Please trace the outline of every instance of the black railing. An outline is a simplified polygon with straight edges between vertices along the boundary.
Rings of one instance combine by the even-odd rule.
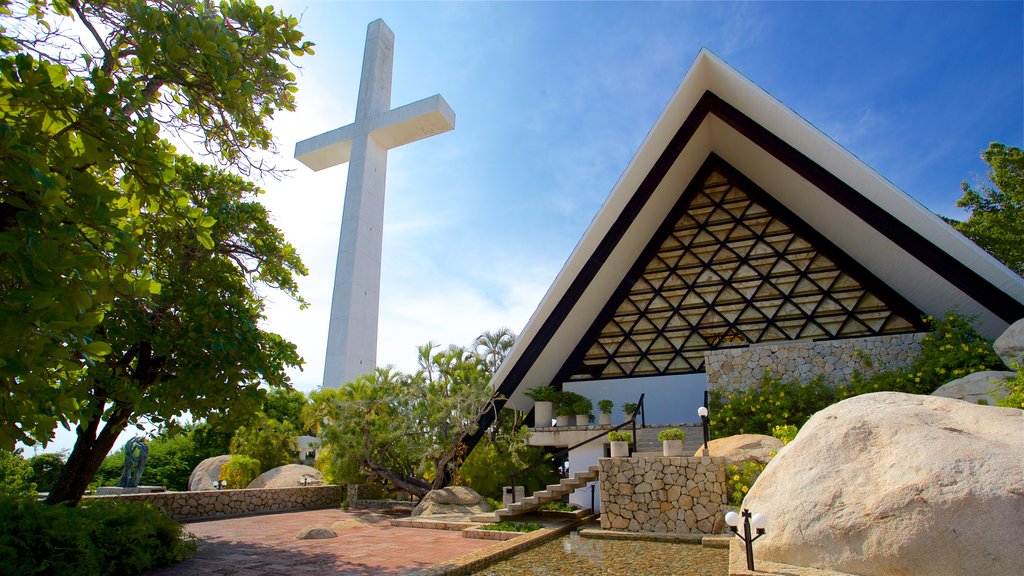
[[[546,462],[553,460],[567,454],[571,451],[575,449],[607,436],[608,433],[615,431],[627,426],[632,426],[632,452],[636,451],[637,432],[636,421],[637,414],[639,414],[641,419],[641,428],[645,428],[644,398],[645,394],[641,394],[634,410],[629,420],[619,425],[606,430],[584,441],[559,451],[542,460],[512,474],[510,478],[512,503],[516,503],[516,496],[517,478]]]

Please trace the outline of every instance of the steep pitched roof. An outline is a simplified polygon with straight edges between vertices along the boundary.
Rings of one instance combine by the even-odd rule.
[[[770,197],[903,302],[902,309],[939,314],[956,307],[961,313],[978,316],[977,327],[991,337],[1024,314],[1024,281],[791,110],[706,50],[702,50],[667,106],[552,285],[492,381],[493,388],[520,409],[529,407],[522,391],[551,382],[616,292],[636,279],[627,276],[701,169],[707,170],[710,162],[736,172]]]

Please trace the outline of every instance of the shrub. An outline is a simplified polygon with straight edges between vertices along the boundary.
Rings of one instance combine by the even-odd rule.
[[[1024,409],[1024,366],[1015,366],[1016,372],[1015,378],[1007,382],[1006,386],[1009,390],[1009,394],[1002,398],[998,399],[997,404],[1000,406],[1020,409]]]
[[[628,432],[619,430],[615,430],[608,433],[608,437],[609,441],[623,441],[628,442],[632,441],[632,436],[631,432]]]
[[[607,399],[603,399],[598,402],[598,407],[601,413],[606,414],[611,414],[614,407],[613,401]]]
[[[521,533],[531,532],[542,528],[543,527],[540,523],[526,522],[519,522],[503,521],[498,523],[488,524],[478,527],[482,530],[487,530],[513,532],[523,532]]]
[[[593,408],[592,400],[582,396],[580,396],[573,401],[573,410],[576,415],[591,415]]]
[[[59,477],[65,465],[65,452],[58,453],[44,453],[38,454],[29,459],[28,462],[33,471],[32,480],[36,485],[36,489],[40,492],[48,492]]]
[[[632,403],[628,402],[623,404],[624,414],[628,417],[632,416],[636,412],[638,405],[637,403]]]
[[[673,440],[678,440],[682,441],[685,440],[685,432],[679,429],[667,429],[659,432],[657,438],[659,441],[663,442]]]
[[[218,479],[226,482],[228,487],[237,489],[246,488],[260,473],[260,462],[254,458],[248,456],[238,455],[232,455],[229,461],[222,465],[219,474]]]
[[[581,508],[575,504],[570,504],[560,501],[552,501],[540,507],[540,510],[567,512],[572,512]]]
[[[569,415],[578,414],[575,411],[582,400],[590,401],[578,393],[564,391],[560,392],[554,408],[556,415]]]
[[[535,401],[544,401],[553,402],[557,401],[560,393],[553,386],[547,385],[532,388],[525,391],[525,395]]]
[[[802,426],[813,414],[834,402],[836,398],[836,391],[824,383],[824,377],[819,377],[807,383],[777,380],[766,372],[759,387],[745,390],[731,391],[724,395],[720,390],[711,390],[709,406],[712,418],[708,421],[714,439],[748,433],[770,434],[774,426],[785,425]]]
[[[75,509],[60,505],[49,506],[24,497],[0,497],[0,574],[99,576],[111,574],[136,574],[156,567],[185,559],[196,553],[195,539],[167,514],[149,504],[108,499],[85,501]]]
[[[726,488],[730,506],[740,507],[743,499],[749,490],[766,466],[767,465],[756,461],[748,461],[738,465],[727,465],[726,470],[727,475]]]
[[[21,495],[28,496],[36,496],[36,485],[32,482],[33,470],[28,461],[23,458],[20,449],[13,452],[0,449],[0,496],[4,495],[13,496]]]
[[[786,445],[794,439],[798,432],[798,427],[791,425],[781,425],[773,427],[772,431],[772,436],[782,441],[783,445]]]

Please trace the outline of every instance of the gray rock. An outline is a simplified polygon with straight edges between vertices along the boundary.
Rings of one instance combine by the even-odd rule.
[[[1014,378],[1017,373],[1004,371],[983,371],[973,373],[959,379],[948,382],[933,392],[931,396],[937,396],[962,400],[975,404],[982,400],[985,405],[996,405],[997,401],[1010,393],[1005,383]]]
[[[218,480],[219,473],[222,466],[230,460],[231,455],[222,455],[205,459],[199,463],[190,475],[188,490],[193,491],[216,490],[214,483]]]
[[[335,532],[328,528],[321,526],[309,526],[300,530],[294,539],[302,540],[335,538],[337,536]]]
[[[312,467],[298,464],[288,464],[267,471],[252,481],[247,488],[251,489],[262,488],[292,488],[302,486],[301,480],[306,477],[307,485],[323,485],[322,475],[320,471]]]
[[[859,396],[835,404],[814,415],[790,444],[781,449],[749,491],[743,506],[768,517],[767,535],[754,544],[756,558],[870,576],[938,576],[972,574],[1024,574],[1024,554],[1020,553],[1024,506],[1024,410],[981,406],[941,397],[884,392]]]
[[[1011,368],[1015,365],[1024,365],[1024,319],[1020,319],[1008,327],[1000,337],[996,339],[993,345],[995,351],[1001,358],[1006,365]]]
[[[452,486],[437,490],[433,490],[427,493],[412,512],[410,516],[426,516],[446,514],[480,514],[494,511],[493,507],[481,498],[481,496],[470,488],[462,486]]]

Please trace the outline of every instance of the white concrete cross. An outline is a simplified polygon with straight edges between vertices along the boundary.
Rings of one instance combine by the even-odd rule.
[[[374,369],[376,365],[376,354],[387,150],[451,130],[455,121],[455,114],[442,97],[437,95],[394,109],[390,108],[393,63],[394,34],[381,19],[368,24],[355,122],[297,143],[294,156],[302,163],[316,171],[343,163],[349,163],[329,328],[323,388],[337,388]]]

